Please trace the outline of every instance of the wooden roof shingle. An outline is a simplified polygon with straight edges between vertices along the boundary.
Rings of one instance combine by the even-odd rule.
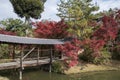
[[[41,45],[39,44],[45,45],[49,45],[60,44],[64,44],[64,41],[61,39],[50,39],[36,38],[24,37],[14,36],[8,35],[0,34],[0,42],[6,43],[19,44],[30,44]]]

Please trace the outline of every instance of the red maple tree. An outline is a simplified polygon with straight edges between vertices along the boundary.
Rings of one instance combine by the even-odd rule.
[[[66,23],[62,20],[58,22],[53,21],[49,21],[41,22],[34,23],[34,27],[35,25],[36,27],[35,31],[34,29],[35,37],[44,38],[51,38],[51,39],[55,38],[60,39],[66,37],[68,34],[67,29],[68,27]]]
[[[90,49],[94,52],[91,54],[94,58],[101,57],[102,56],[100,50],[101,52],[101,50],[104,46],[109,44],[110,40],[111,42],[115,40],[117,36],[119,28],[118,29],[118,24],[114,18],[113,16],[104,16],[102,19],[102,23],[101,21],[102,26],[101,26],[95,31],[93,33],[92,37],[89,39],[87,39],[83,41],[83,45],[89,45]]]
[[[116,38],[118,31],[118,27],[117,23],[113,17],[108,16],[104,16],[102,19],[103,25],[93,33],[93,38],[94,38],[98,40],[100,40],[98,39],[106,41],[113,40]]]
[[[3,30],[5,29],[0,29],[0,34],[11,35],[16,35],[16,33],[9,31]]]
[[[76,39],[74,39],[70,41],[65,43],[64,45],[56,45],[55,48],[60,51],[66,56],[68,57],[65,59],[65,63],[67,64],[67,67],[72,67],[78,64],[78,57],[79,53],[77,53],[81,50],[80,45],[80,40]]]

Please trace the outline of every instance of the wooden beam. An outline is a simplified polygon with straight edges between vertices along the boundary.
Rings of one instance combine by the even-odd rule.
[[[19,64],[16,62],[9,62],[7,63],[1,63],[0,66],[0,70],[14,69],[14,68],[18,69],[18,67],[20,71],[20,62]],[[22,63],[22,67],[24,67],[25,68],[39,66],[36,64],[36,60],[31,60],[29,61],[23,61]],[[49,64],[49,58],[45,59],[39,60],[39,65]],[[22,68],[22,70],[23,70],[23,69]]]
[[[36,48],[34,47],[21,59],[23,60]]]

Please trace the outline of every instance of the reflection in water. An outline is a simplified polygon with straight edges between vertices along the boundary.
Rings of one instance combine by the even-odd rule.
[[[65,75],[53,73],[46,72],[40,71],[27,71],[26,73],[26,70],[23,74],[23,80],[120,80],[120,71],[111,71],[97,72],[93,72],[85,73],[70,75]],[[19,80],[18,77],[18,75],[11,75],[7,76],[10,80]]]

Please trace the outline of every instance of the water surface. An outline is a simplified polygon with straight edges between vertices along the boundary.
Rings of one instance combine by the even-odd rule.
[[[37,70],[38,71],[34,70],[36,71],[27,71],[23,73],[23,80],[120,80],[120,71],[109,71],[95,72],[91,72],[78,74],[66,75],[59,74],[46,72],[41,71]],[[14,74],[15,75],[11,74],[7,75],[9,76],[5,76],[7,77],[11,80],[19,80],[18,75]]]

